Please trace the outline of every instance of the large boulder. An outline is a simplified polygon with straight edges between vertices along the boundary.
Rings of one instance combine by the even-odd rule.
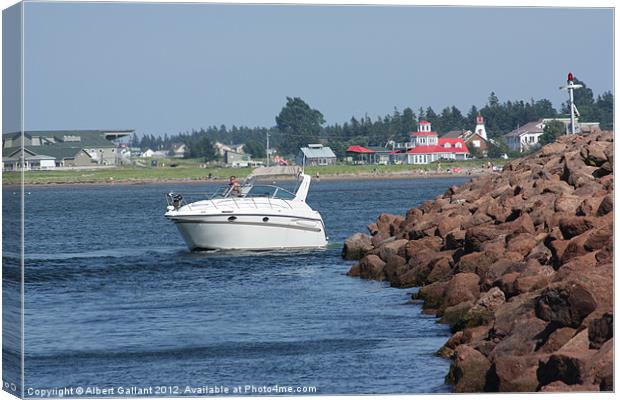
[[[545,289],[537,300],[536,305],[536,315],[543,320],[556,323],[559,326],[565,326],[575,328],[579,327],[584,319],[592,312],[596,309],[597,304],[595,299],[588,289],[579,283],[575,282],[568,282]]]
[[[613,314],[609,313],[604,313],[600,318],[594,319],[590,322],[588,329],[588,335],[590,343],[591,348],[599,349],[606,342],[613,337]]]
[[[535,355],[531,356],[507,356],[495,359],[490,368],[485,387],[485,391],[496,392],[533,392],[537,390],[538,386],[537,370],[540,357]]]
[[[365,253],[372,249],[372,245],[370,236],[362,233],[356,233],[345,240],[342,252],[342,258],[350,260],[355,260],[359,259],[364,256]]]
[[[471,302],[475,302],[478,298],[480,294],[479,281],[480,280],[479,276],[473,273],[458,273],[453,276],[447,284],[444,294],[443,308],[444,308],[456,305],[462,302],[470,301]]]
[[[395,255],[405,255],[405,245],[407,245],[409,241],[406,239],[401,239],[399,240],[395,240],[391,242],[383,244],[379,248],[379,256],[382,260],[387,262],[390,256]]]
[[[386,264],[383,260],[376,255],[367,255],[360,260],[359,267],[359,276],[363,278],[370,279],[381,280],[385,279],[384,268]]]
[[[446,378],[446,382],[454,385],[455,392],[465,393],[482,392],[484,389],[486,381],[486,376],[490,366],[490,362],[482,353],[467,345],[460,345],[454,350],[453,363]]]

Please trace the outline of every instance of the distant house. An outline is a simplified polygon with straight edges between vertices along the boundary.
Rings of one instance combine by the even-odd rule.
[[[445,137],[439,138],[437,132],[431,131],[431,123],[427,121],[420,121],[418,124],[418,131],[410,133],[412,146],[406,151],[405,162],[409,164],[425,164],[440,160],[464,160],[469,156],[469,151],[463,139],[461,138],[447,138]]]
[[[173,152],[173,157],[178,158],[182,158],[184,157],[186,152],[187,152],[187,146],[183,143],[175,143],[177,144],[172,144],[171,148],[172,154]]]
[[[356,164],[381,164],[385,165],[394,161],[394,155],[399,152],[382,147],[372,146],[365,147],[357,145],[352,145],[347,148],[346,153],[346,161]]]
[[[224,162],[227,167],[236,167],[234,168],[242,167],[246,167],[250,166],[252,162],[250,154],[245,154],[239,153],[232,151],[226,151],[224,154]]]
[[[530,122],[504,135],[504,139],[507,146],[513,151],[521,152],[538,145],[540,136],[544,133],[545,124],[541,121],[537,121],[533,122]]]
[[[445,134],[441,136],[441,139],[462,139],[467,147],[473,152],[479,155],[486,156],[488,147],[488,140],[483,137],[480,133],[469,131],[471,130],[462,130],[458,131],[450,131]]]
[[[544,132],[544,127],[552,121],[558,121],[564,123],[567,135],[571,131],[570,118],[548,118],[537,121],[533,121],[521,126],[505,135],[504,139],[508,147],[512,150],[522,152],[539,145],[539,138]],[[575,126],[575,130],[577,134],[586,134],[600,129],[599,122],[579,122],[577,119]]]
[[[121,141],[132,136],[133,130],[56,130],[54,131],[28,131],[3,134],[3,168],[18,168],[20,151],[22,144],[25,150],[24,157],[24,168],[31,169],[52,169],[50,157],[54,157],[54,167],[79,167],[105,165],[118,165],[123,161],[119,151],[122,145]],[[17,157],[17,161],[10,158]],[[27,160],[29,157],[32,164]]]
[[[148,149],[141,153],[140,156],[142,158],[149,158],[153,157],[154,153],[155,153],[152,149],[148,148]]]
[[[49,148],[45,149],[46,154],[38,154],[28,148],[24,148],[23,154],[24,158],[24,170],[49,170],[64,167],[82,167],[97,166],[97,162],[91,158],[90,154],[83,149],[71,148]],[[15,171],[19,170],[19,162],[21,155],[21,149],[18,148],[11,151],[3,151],[3,171]]]
[[[299,152],[296,158],[296,163],[299,165],[322,166],[331,165],[336,164],[337,160],[336,156],[330,147],[327,147],[321,144],[310,144],[306,147],[302,147]]]
[[[231,145],[224,144],[220,142],[215,142],[214,147],[216,151],[220,157],[224,157],[226,152],[228,151],[240,154],[244,154],[244,144],[229,144]]]

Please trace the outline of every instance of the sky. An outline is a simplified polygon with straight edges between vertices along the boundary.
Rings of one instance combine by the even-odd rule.
[[[286,96],[299,97],[323,113],[328,125],[367,115],[374,119],[408,106],[415,109],[432,106],[437,113],[446,106],[456,105],[465,114],[472,105],[483,106],[493,90],[501,101],[548,98],[558,108],[568,95],[558,89],[570,70],[598,94],[613,89],[613,16],[611,9],[410,7],[402,6],[283,6],[182,4],[108,4],[26,3],[24,23],[25,129],[134,129],[141,134],[171,134],[214,125],[275,126],[275,117],[286,102]]]

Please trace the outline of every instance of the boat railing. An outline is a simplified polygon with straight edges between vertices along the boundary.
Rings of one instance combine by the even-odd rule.
[[[289,201],[294,199],[294,194],[280,187],[268,185],[263,185],[275,189],[271,195],[265,193],[252,195],[251,191],[240,196],[233,196],[227,193],[226,196],[203,192],[165,193],[166,204],[176,209],[187,205],[191,211],[193,203],[199,202],[203,205],[205,201],[216,209],[224,207],[236,209],[253,208],[258,209],[266,206],[271,209],[284,208],[293,209],[293,205]],[[279,192],[290,198],[284,198],[277,196]]]

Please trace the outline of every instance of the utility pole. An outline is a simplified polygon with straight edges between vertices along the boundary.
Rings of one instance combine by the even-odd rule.
[[[269,168],[270,164],[270,154],[269,148],[270,144],[269,142],[270,134],[268,130],[266,133],[266,147],[267,165]]]
[[[568,90],[569,94],[570,109],[571,131],[573,135],[576,133],[575,126],[575,115],[579,116],[578,110],[574,104],[574,92],[573,94],[574,89],[582,88],[584,86],[580,84],[574,84],[573,79],[573,73],[569,72],[567,80],[567,85],[560,87],[560,90]]]

